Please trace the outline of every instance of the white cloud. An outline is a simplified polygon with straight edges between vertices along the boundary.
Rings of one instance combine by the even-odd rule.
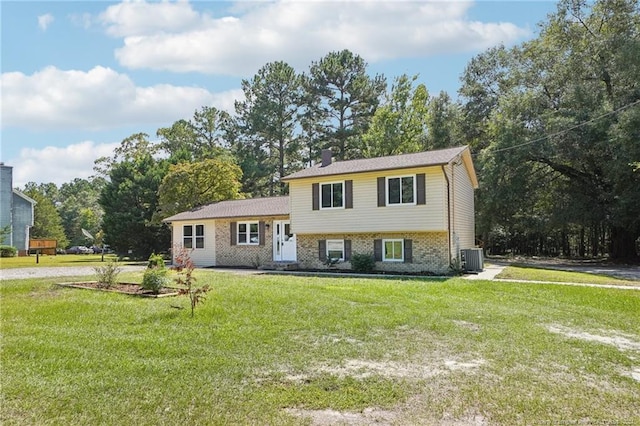
[[[72,14],[68,15],[69,20],[75,25],[81,27],[85,29],[89,29],[91,27],[94,20],[93,16],[89,13],[84,13],[80,14]]]
[[[180,32],[196,28],[204,24],[209,20],[208,16],[200,14],[193,10],[187,1],[168,2],[167,0],[157,3],[148,3],[144,1],[126,1],[108,7],[99,17],[105,27],[108,34],[115,37],[121,37],[149,35],[159,32]]]
[[[133,125],[150,124],[166,126],[179,119],[192,117],[194,111],[206,105],[233,112],[233,99],[240,99],[242,92],[238,90],[214,94],[203,88],[162,84],[146,87],[137,87],[130,78],[111,69],[98,66],[88,71],[66,70],[48,67],[31,75],[15,72],[3,73],[0,82],[2,101],[2,127],[24,127],[33,130],[59,129],[96,130]]]
[[[76,178],[87,178],[96,174],[93,170],[95,160],[100,157],[113,155],[113,150],[121,143],[97,144],[91,141],[85,141],[64,147],[58,147],[48,146],[41,149],[25,148],[20,151],[18,158],[12,159],[6,163],[13,166],[13,175],[14,187],[23,188],[27,182],[45,183],[52,182],[59,186]]]
[[[240,2],[236,16],[213,17],[197,11],[186,1],[153,3],[136,1],[121,3],[107,8],[100,18],[110,35],[123,38],[123,46],[114,52],[121,65],[136,69],[148,68],[178,72],[196,72],[245,76],[253,74],[266,63],[276,60],[284,60],[296,68],[305,67],[332,51],[348,49],[360,55],[369,62],[408,57],[422,57],[445,53],[475,52],[500,43],[510,44],[530,35],[529,31],[511,23],[470,21],[466,15],[473,2],[329,1]]]
[[[46,31],[50,25],[51,24],[52,24],[55,18],[52,14],[47,13],[47,14],[42,15],[38,16],[38,24],[39,28],[43,31]]]

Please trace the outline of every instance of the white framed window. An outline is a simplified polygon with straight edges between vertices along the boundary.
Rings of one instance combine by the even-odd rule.
[[[183,247],[190,249],[204,249],[204,225],[183,225]]]
[[[238,245],[259,245],[259,222],[255,221],[256,222],[238,222],[237,225],[237,241],[236,239]]]
[[[344,208],[344,182],[333,182],[331,183],[324,183],[320,185],[320,209]]]
[[[386,239],[382,241],[383,251],[383,261],[404,262],[404,239]]]
[[[416,204],[416,180],[415,175],[408,175],[410,176],[387,177],[386,179],[387,205],[409,205]]]
[[[326,240],[326,253],[327,259],[333,259],[344,260],[345,256],[345,247],[344,240]]]

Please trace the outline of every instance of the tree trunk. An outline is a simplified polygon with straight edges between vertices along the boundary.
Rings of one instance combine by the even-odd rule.
[[[594,223],[592,229],[591,235],[592,256],[595,257],[599,256],[600,251],[599,242],[599,227],[598,223]]]

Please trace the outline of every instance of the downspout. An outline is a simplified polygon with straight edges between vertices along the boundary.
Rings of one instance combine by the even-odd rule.
[[[451,265],[451,257],[452,248],[451,245],[451,226],[450,203],[450,182],[447,174],[445,168],[445,164],[441,165],[443,174],[445,178],[446,183],[447,201],[447,236],[448,242],[447,246],[448,252],[448,259]]]

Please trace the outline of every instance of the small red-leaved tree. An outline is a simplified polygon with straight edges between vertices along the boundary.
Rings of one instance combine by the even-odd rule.
[[[195,268],[194,264],[190,256],[191,250],[181,247],[178,252],[175,258],[175,265],[171,268],[178,272],[174,280],[179,289],[178,292],[179,295],[186,295],[189,297],[191,306],[191,315],[193,318],[195,308],[197,304],[205,300],[206,294],[210,289],[209,285],[198,287],[194,285],[196,278],[192,275]]]

